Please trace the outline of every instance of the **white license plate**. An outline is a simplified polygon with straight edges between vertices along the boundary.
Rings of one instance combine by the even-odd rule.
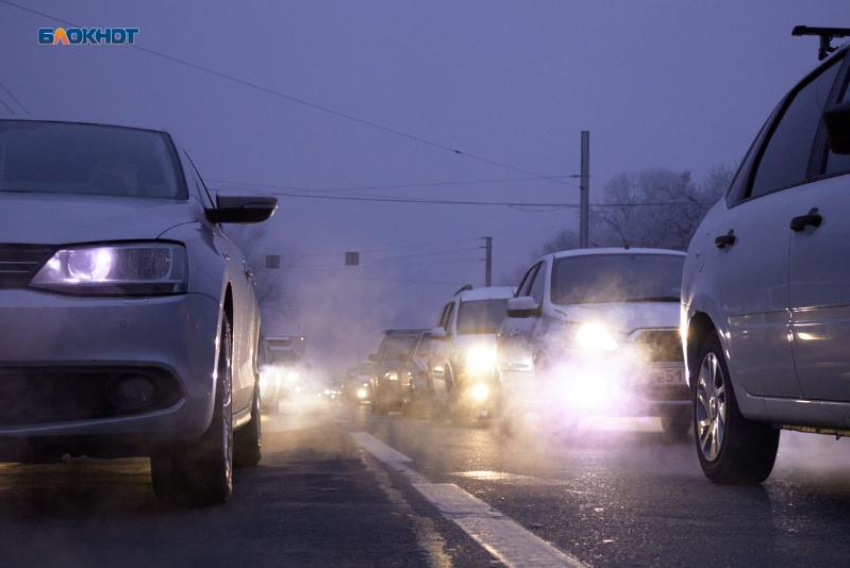
[[[650,374],[650,383],[654,385],[672,385],[683,384],[685,383],[683,367],[654,367]]]

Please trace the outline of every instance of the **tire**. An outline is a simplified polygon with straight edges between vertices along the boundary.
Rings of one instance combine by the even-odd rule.
[[[672,442],[681,442],[686,441],[693,430],[693,422],[691,409],[689,407],[687,410],[668,416],[661,417],[662,428],[667,439]]]
[[[254,467],[258,465],[262,458],[262,426],[259,384],[255,384],[251,413],[251,421],[238,430],[234,434],[233,463],[235,467]]]
[[[229,319],[225,317],[222,325],[220,354],[218,364],[213,416],[209,427],[199,440],[185,443],[176,443],[163,448],[151,457],[151,468],[153,489],[158,499],[165,503],[175,505],[206,506],[224,503],[232,493],[233,453],[232,405],[232,339]]]
[[[763,482],[771,473],[776,458],[780,432],[770,425],[746,419],[740,412],[724,355],[717,335],[713,333],[702,342],[698,359],[700,363],[692,390],[694,403],[693,422],[698,456],[704,473],[708,479],[717,484],[738,485],[754,485]]]

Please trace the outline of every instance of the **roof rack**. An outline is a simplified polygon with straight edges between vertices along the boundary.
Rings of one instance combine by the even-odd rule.
[[[454,293],[455,297],[456,296],[463,292],[474,289],[472,288],[474,287],[470,284],[466,284],[463,286]]]
[[[830,44],[834,38],[850,37],[850,28],[816,27],[811,27],[800,25],[794,27],[792,31],[792,36],[819,36],[820,40],[818,55],[818,60],[824,60],[837,49]]]

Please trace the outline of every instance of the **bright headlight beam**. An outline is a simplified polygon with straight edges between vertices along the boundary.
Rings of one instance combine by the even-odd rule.
[[[472,386],[469,391],[470,398],[474,401],[480,403],[485,401],[489,398],[490,394],[490,389],[488,385],[481,383],[479,383]]]
[[[495,348],[490,346],[481,345],[470,348],[466,355],[466,373],[473,375],[487,373],[492,373],[495,369],[497,360]]]
[[[596,322],[589,322],[580,325],[576,331],[575,336],[575,341],[580,348],[590,351],[604,351],[608,352],[615,351],[618,347],[617,341],[613,333],[603,324]]]

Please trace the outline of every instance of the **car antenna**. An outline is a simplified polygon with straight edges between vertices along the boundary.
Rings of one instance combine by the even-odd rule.
[[[455,296],[465,291],[472,290],[473,286],[470,284],[466,284],[463,286],[454,293]]]
[[[818,52],[818,60],[824,60],[838,48],[832,46],[832,39],[850,36],[850,28],[841,28],[811,27],[799,25],[793,28],[792,32],[792,36],[819,36],[820,40],[820,44]]]

